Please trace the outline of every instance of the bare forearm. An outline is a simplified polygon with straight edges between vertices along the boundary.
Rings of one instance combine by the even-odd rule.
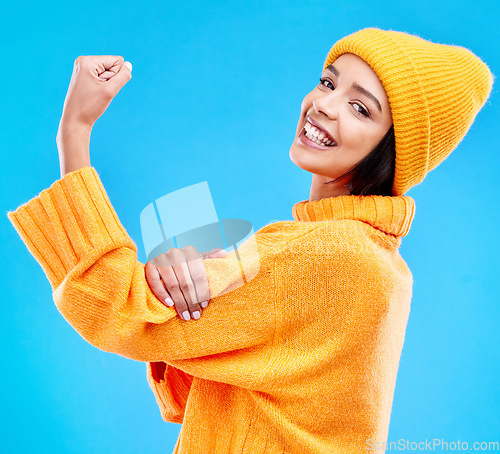
[[[61,119],[56,140],[59,154],[61,178],[68,173],[90,165],[90,150],[89,152],[91,129],[89,126],[74,122]]]

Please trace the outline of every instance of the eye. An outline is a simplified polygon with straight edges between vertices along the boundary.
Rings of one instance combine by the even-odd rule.
[[[325,82],[331,84],[333,89],[335,88],[332,82],[325,78],[320,78],[319,80],[319,84],[321,85],[328,86],[325,83]]]
[[[362,106],[358,103],[354,103],[351,105],[360,107],[360,109],[359,110],[355,108],[356,111],[361,114],[367,117],[371,116],[370,115],[368,111]]]

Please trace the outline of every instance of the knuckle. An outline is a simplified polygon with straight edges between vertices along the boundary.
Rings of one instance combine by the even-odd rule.
[[[188,245],[183,248],[183,249],[188,255],[189,253],[190,260],[191,260],[203,257],[203,254],[198,251],[195,247],[191,245]]]
[[[79,56],[77,60],[80,65],[81,66],[85,66],[88,62],[88,56]]]
[[[159,266],[168,267],[170,262],[169,259],[165,253],[163,253],[157,256],[153,259],[151,261],[154,265]]]
[[[177,248],[172,248],[166,253],[167,257],[168,257],[175,261],[178,260],[181,255],[180,250]]]
[[[179,288],[177,281],[172,281],[168,280],[164,282],[167,289],[168,290],[174,292],[178,290]]]

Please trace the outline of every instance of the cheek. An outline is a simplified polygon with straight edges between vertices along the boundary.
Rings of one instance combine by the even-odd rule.
[[[356,146],[364,142],[366,137],[365,125],[352,115],[347,108],[342,115],[339,115],[339,132],[341,140],[343,145],[351,147]]]
[[[369,124],[354,117],[351,112],[346,112],[342,119],[343,123],[340,129],[340,133],[343,144],[350,148],[355,148],[361,150],[369,149],[370,151],[377,144],[374,143],[376,134],[372,125]]]

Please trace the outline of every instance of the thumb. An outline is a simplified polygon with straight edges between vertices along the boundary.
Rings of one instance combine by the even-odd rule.
[[[117,73],[113,77],[109,79],[107,83],[114,89],[114,95],[116,95],[127,82],[131,79],[132,75],[132,64],[128,61],[124,61],[121,65]]]

